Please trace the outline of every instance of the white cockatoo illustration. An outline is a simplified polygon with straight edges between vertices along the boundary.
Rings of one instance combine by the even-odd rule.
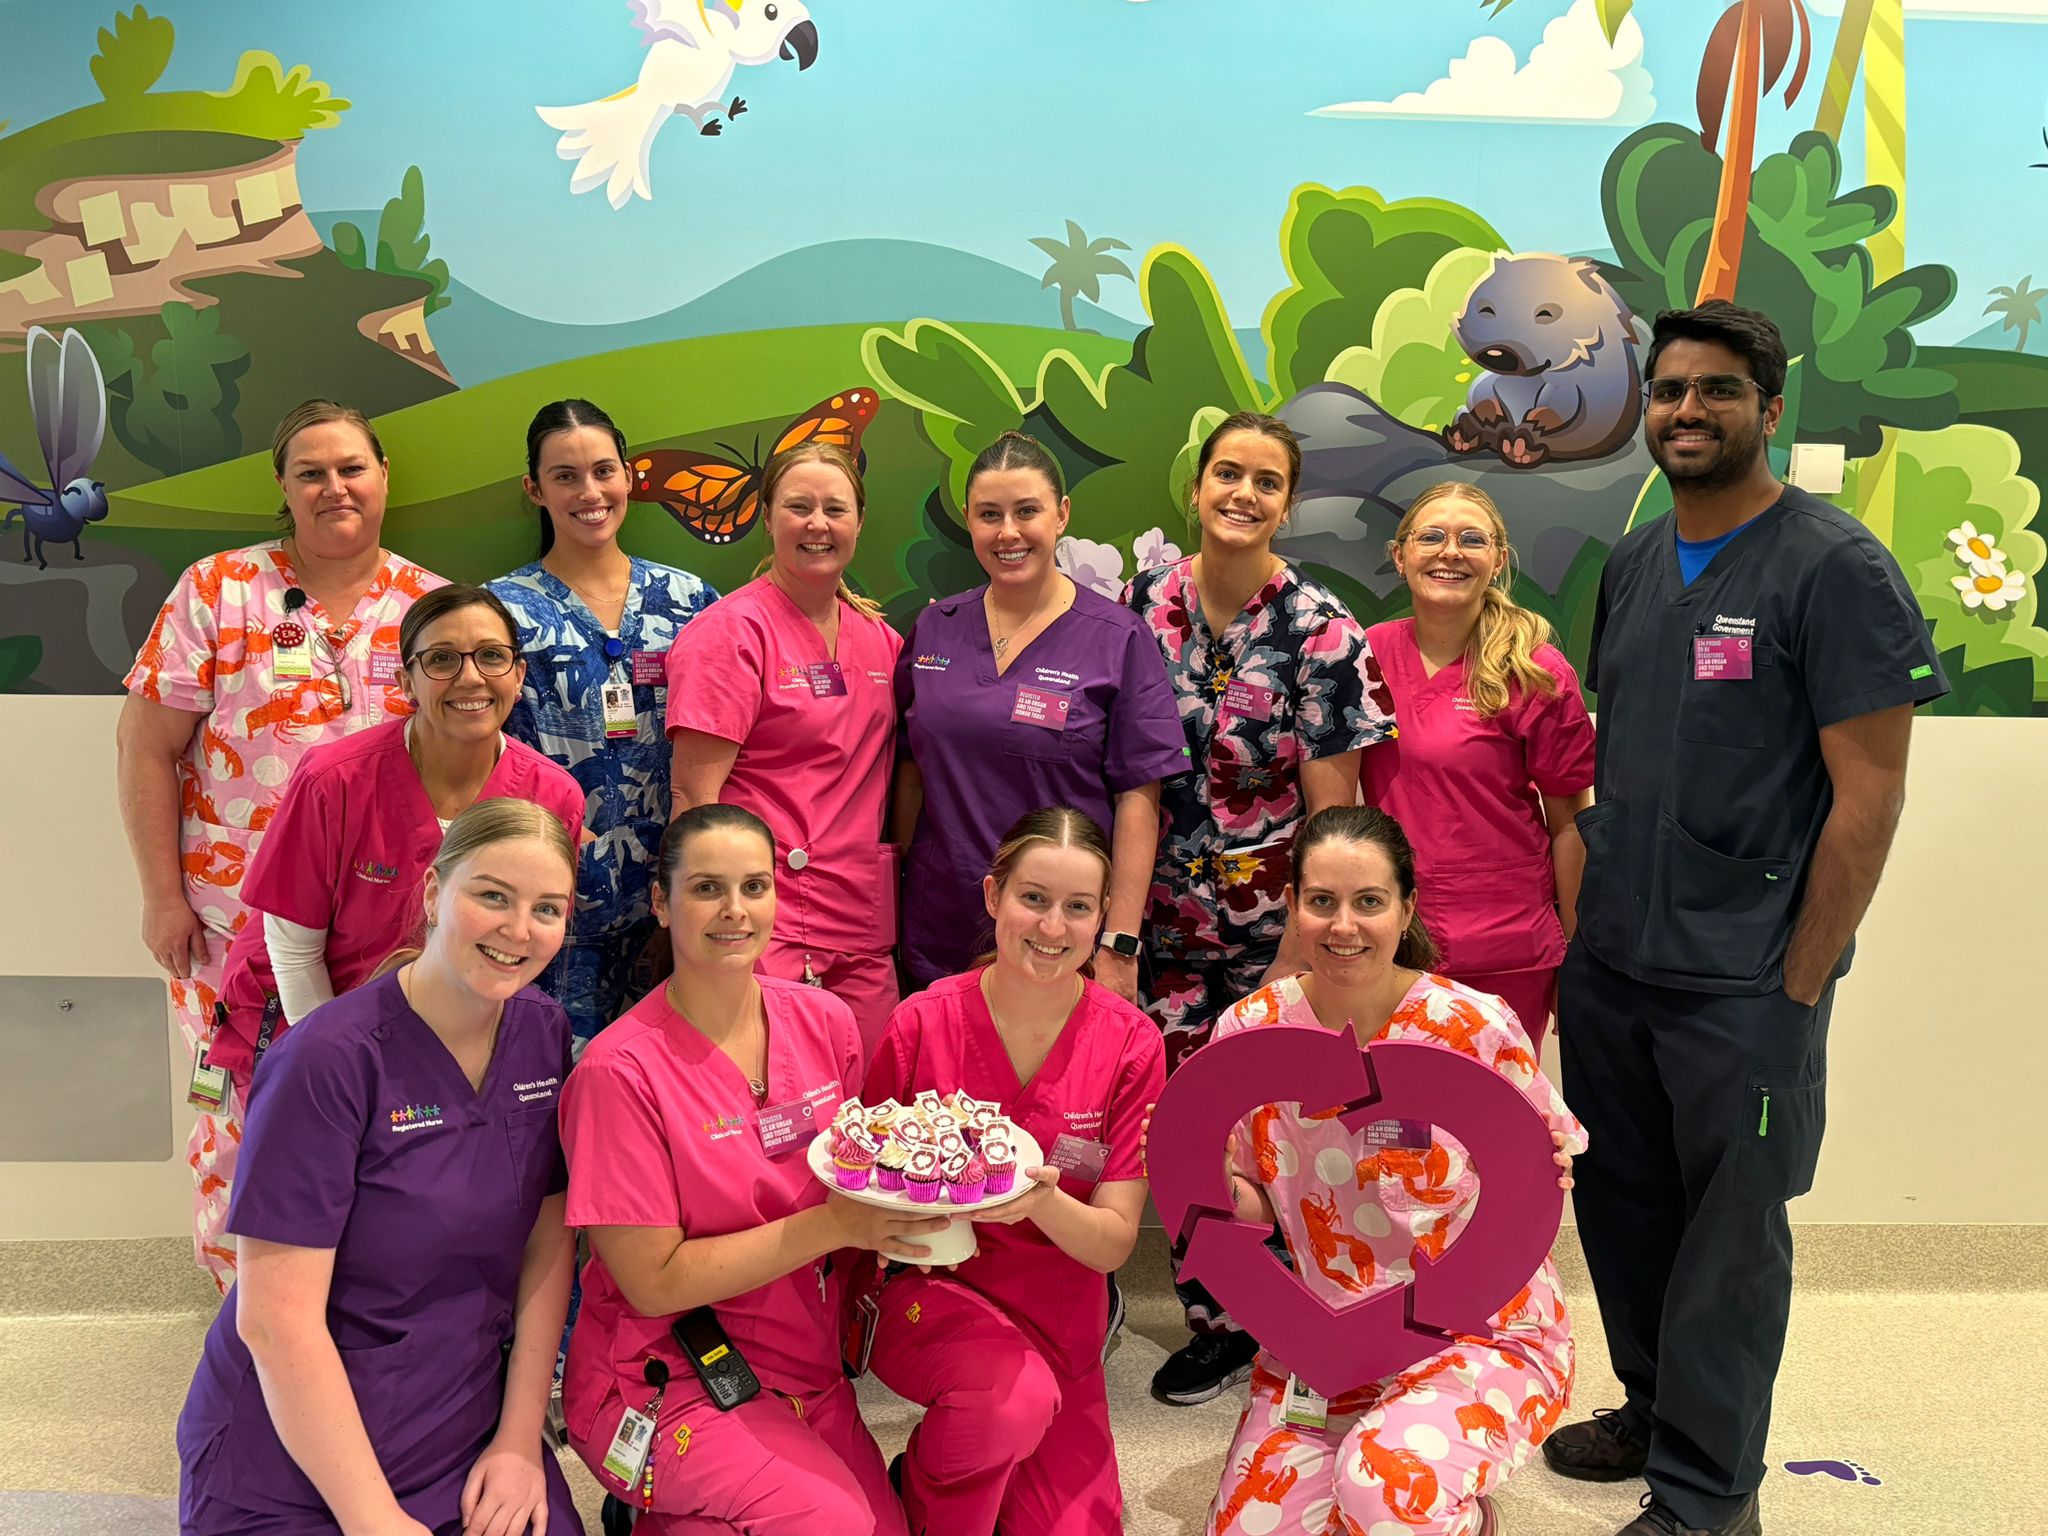
[[[636,83],[609,97],[577,106],[535,109],[545,123],[563,131],[556,147],[559,157],[576,161],[570,191],[580,194],[603,184],[612,207],[622,208],[632,195],[651,200],[649,157],[654,138],[672,115],[688,116],[705,136],[721,133],[724,121],[748,110],[742,97],[725,102],[725,93],[737,66],[792,60],[806,70],[818,55],[818,32],[802,0],[626,0],[648,51]]]

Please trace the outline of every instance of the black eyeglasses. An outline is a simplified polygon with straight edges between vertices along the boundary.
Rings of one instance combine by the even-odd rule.
[[[472,661],[481,677],[496,677],[508,674],[520,660],[516,648],[500,644],[490,644],[466,652],[440,646],[420,652],[408,660],[407,665],[417,664],[424,675],[430,679],[443,681],[455,679],[461,672],[465,661]]]
[[[1678,408],[1688,393],[1696,388],[1702,403],[1710,409],[1729,410],[1744,400],[1752,387],[1769,398],[1758,381],[1739,375],[1723,373],[1651,379],[1644,384],[1644,394],[1651,411],[1664,412]]]

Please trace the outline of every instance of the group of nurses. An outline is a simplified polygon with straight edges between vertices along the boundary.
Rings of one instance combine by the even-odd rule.
[[[713,802],[684,812],[667,829],[660,850],[653,904],[669,938],[674,974],[589,1044],[567,1084],[560,1116],[570,1171],[568,1220],[590,1238],[582,1312],[570,1344],[564,1397],[568,1440],[611,1494],[639,1511],[641,1536],[680,1531],[824,1532],[854,1536],[905,1532],[902,1509],[841,1369],[841,1285],[831,1256],[850,1247],[913,1262],[930,1254],[916,1239],[945,1225],[827,1192],[804,1156],[811,1136],[861,1084],[865,1058],[852,1010],[829,991],[758,971],[775,931],[784,858],[771,829],[747,809]],[[708,1307],[759,1385],[759,1394],[721,1410],[670,1332],[676,1317]]]
[[[820,439],[779,454],[766,467],[760,492],[771,549],[764,573],[717,603],[679,635],[666,660],[674,803],[678,811],[719,802],[745,807],[768,825],[775,844],[779,915],[760,959],[765,974],[826,988],[852,1008],[864,1046],[872,1048],[899,997],[894,958],[899,861],[882,834],[895,736],[892,679],[902,642],[875,604],[853,593],[844,582],[866,511],[859,467],[844,449]]]
[[[425,913],[424,947],[364,985],[313,1011],[267,1057],[227,1223],[239,1240],[240,1276],[213,1325],[178,1428],[181,1530],[189,1536],[273,1536],[282,1532],[371,1532],[399,1536],[540,1530],[564,1536],[582,1529],[561,1470],[543,1444],[543,1415],[574,1262],[555,1103],[570,1068],[570,1029],[560,1006],[529,986],[561,946],[575,889],[576,849],[556,814],[520,799],[482,800],[454,819],[423,884],[406,895],[413,917]]]
[[[322,1004],[360,984],[418,927],[417,890],[451,820],[477,800],[505,796],[535,801],[558,817],[574,842],[580,835],[585,797],[566,771],[501,732],[524,675],[511,619],[498,599],[479,587],[443,586],[413,604],[400,625],[398,681],[414,713],[309,751],[295,772],[248,873],[244,899],[261,921],[246,924],[229,953],[210,1061],[230,1073],[245,1096],[260,1057],[278,1037]]]
[[[525,493],[540,511],[540,559],[486,585],[513,617],[525,670],[505,731],[569,772],[584,793],[584,830],[575,919],[562,951],[539,984],[564,1004],[578,1039],[587,1040],[637,998],[633,970],[654,931],[649,894],[655,853],[670,813],[669,749],[665,729],[668,654],[686,625],[719,595],[695,575],[628,555],[618,544],[632,482],[625,436],[601,408],[586,400],[567,398],[542,407],[528,426]]]
[[[1103,1279],[1124,1264],[1135,1244],[1146,1191],[1141,1162],[1142,1117],[1165,1081],[1158,1029],[1137,1008],[1086,974],[1104,921],[1114,859],[1100,827],[1073,806],[1033,810],[1005,832],[978,894],[994,930],[993,955],[907,999],[896,1011],[866,1077],[865,1101],[911,1101],[920,1091],[960,1092],[995,1103],[1039,1143],[1048,1164],[1020,1171],[1038,1183],[1028,1194],[977,1216],[978,1252],[947,1274],[902,1268],[879,1278],[871,1368],[893,1391],[925,1408],[900,1469],[900,1488],[912,1531],[950,1536],[1091,1536],[1120,1528],[1122,1505],[1102,1361]]]
[[[1548,1259],[1480,1333],[1459,1336],[1436,1354],[1386,1379],[1362,1382],[1326,1401],[1300,1391],[1285,1362],[1261,1353],[1209,1518],[1208,1531],[1397,1530],[1417,1536],[1493,1536],[1501,1529],[1493,1495],[1559,1421],[1573,1377],[1573,1343],[1555,1265]],[[1345,806],[1312,816],[1295,842],[1286,900],[1308,966],[1238,1001],[1217,1020],[1215,1037],[1277,1024],[1348,1031],[1362,1048],[1384,1039],[1424,1041],[1471,1056],[1514,1083],[1546,1119],[1566,1190],[1573,1154],[1586,1148],[1585,1134],[1537,1066],[1531,1042],[1512,1011],[1497,998],[1433,973],[1434,948],[1419,916],[1416,864],[1400,825],[1377,808]],[[1333,1117],[1303,1115],[1299,1103],[1263,1106],[1239,1125],[1231,1147],[1230,1186],[1238,1220],[1278,1224],[1299,1280],[1329,1305],[1344,1306],[1413,1282],[1415,1250],[1439,1256],[1468,1223],[1482,1188],[1462,1146],[1442,1129],[1389,1120],[1351,1132]]]
[[[1401,722],[1398,736],[1371,747],[1362,756],[1363,801],[1393,814],[1415,846],[1424,920],[1443,954],[1442,973],[1509,1003],[1539,1052],[1555,999],[1556,975],[1575,925],[1578,887],[1586,853],[1573,817],[1592,802],[1594,732],[1574,670],[1549,638],[1547,623],[1513,603],[1508,533],[1498,508],[1484,490],[1453,481],[1433,486],[1414,501],[1397,528],[1388,552],[1412,593],[1413,616],[1376,625],[1366,632]]]
[[[203,1064],[231,944],[246,922],[243,880],[296,767],[310,749],[411,712],[401,680],[399,626],[411,604],[443,580],[380,546],[389,468],[376,434],[363,414],[332,401],[311,399],[284,416],[272,440],[272,467],[284,497],[281,536],[208,557],[181,573],[129,672],[117,736],[120,810],[143,890],[142,939],[166,974],[179,1031],[196,1065]],[[240,1095],[212,1074],[194,1071],[195,1122],[187,1154],[195,1179],[195,1256],[224,1293],[234,1278],[235,1254],[221,1236],[242,1129]]]

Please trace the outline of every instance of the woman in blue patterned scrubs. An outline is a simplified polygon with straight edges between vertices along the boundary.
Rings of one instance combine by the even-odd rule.
[[[632,968],[653,928],[649,896],[655,856],[668,819],[670,750],[664,731],[666,653],[681,628],[719,594],[692,574],[629,556],[617,544],[631,482],[625,438],[603,409],[573,398],[542,407],[528,429],[525,492],[540,510],[541,559],[488,584],[513,615],[528,671],[505,730],[567,768],[588,795],[576,907],[569,940],[538,984],[564,1004],[579,1046],[633,1002]]]

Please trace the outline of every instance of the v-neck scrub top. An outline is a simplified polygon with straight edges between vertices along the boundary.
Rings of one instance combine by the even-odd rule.
[[[512,1336],[522,1258],[544,1199],[568,1185],[556,1125],[557,1098],[570,1067],[570,1032],[560,1007],[529,987],[505,1003],[496,1045],[480,1089],[409,1003],[394,973],[318,1008],[266,1057],[263,1094],[252,1103],[227,1226],[237,1236],[335,1253],[326,1319],[380,1467],[406,1512],[433,1530],[459,1520],[463,1482],[498,1428],[505,1382],[501,1345]],[[251,1529],[279,1529],[254,1516],[301,1518],[308,1530],[329,1529],[326,1505],[278,1439],[250,1353],[237,1333],[238,1289],[212,1325],[177,1431],[185,1517],[201,1500],[252,1512]]]
[[[1053,1047],[1029,1082],[1021,1084],[980,990],[980,969],[944,979],[899,1005],[878,1048],[861,1097],[870,1104],[891,1097],[907,1103],[920,1091],[961,1092],[1000,1104],[1006,1117],[1032,1135],[1049,1160],[1062,1138],[1103,1150],[1099,1181],[1063,1171],[1060,1188],[1085,1204],[1100,1184],[1144,1178],[1140,1134],[1146,1106],[1156,1101],[1165,1081],[1164,1049],[1158,1028],[1142,1011],[1090,980]],[[976,1227],[977,1255],[954,1269],[952,1278],[986,1297],[1035,1340],[1063,1380],[1100,1370],[1105,1301],[1103,1276],[1063,1252],[1031,1222]]]
[[[912,976],[927,981],[963,970],[983,948],[988,926],[980,886],[1004,832],[1030,810],[1065,804],[1081,809],[1109,835],[1116,795],[1188,772],[1192,764],[1163,657],[1138,617],[1120,604],[1077,584],[1072,605],[1025,646],[999,676],[984,614],[985,586],[932,604],[920,614],[897,664],[895,691],[903,745],[915,762],[923,784],[923,804],[908,855],[902,938],[905,961]]]
[[[1543,797],[1575,797],[1593,783],[1594,733],[1573,668],[1553,645],[1538,646],[1532,658],[1558,685],[1552,696],[1513,688],[1508,706],[1490,718],[1481,717],[1465,693],[1466,667],[1462,657],[1428,676],[1416,642],[1413,618],[1374,625],[1366,633],[1402,723],[1398,736],[1367,748],[1360,759],[1364,799],[1399,820],[1414,848],[1420,913],[1451,974],[1472,975],[1555,967],[1565,954]]]
[[[423,878],[440,848],[444,830],[405,745],[406,722],[395,721],[310,751],[295,775],[245,882],[245,899],[252,910],[327,932],[326,965],[337,996],[362,983],[381,962],[412,939],[423,923]],[[227,1019],[214,1040],[209,1060],[232,1071],[245,1089],[255,1062],[255,1043],[275,982],[260,920],[249,922],[231,949],[222,994]],[[562,821],[574,842],[581,837],[583,792],[565,771],[520,742],[507,740],[476,799],[521,798],[538,803]]]
[[[760,1106],[734,1063],[670,1006],[664,987],[651,993],[593,1040],[582,1056],[562,1100],[562,1133],[571,1173],[567,1217],[571,1226],[675,1227],[692,1239],[750,1230],[825,1202],[827,1192],[806,1165],[807,1133],[772,1151],[765,1149],[760,1126],[763,1110],[791,1106],[798,1119],[822,1129],[859,1082],[863,1064],[853,1015],[842,1001],[820,989],[764,976],[758,978],[768,1019],[767,1098]],[[622,1396],[639,1408],[649,1396],[643,1374],[646,1358],[658,1354],[671,1368],[664,1418],[679,1405],[707,1402],[702,1385],[669,1338],[670,1317],[645,1317],[634,1309],[595,1252],[582,1272],[583,1304],[571,1339],[564,1385],[566,1421],[579,1447],[598,1433],[597,1458],[618,1422]],[[807,1398],[841,1382],[839,1282],[822,1259],[713,1307],[730,1340],[766,1388]]]
[[[669,649],[667,730],[694,730],[738,745],[738,754],[717,799],[759,815],[776,839],[777,940],[844,953],[884,953],[896,942],[897,864],[895,850],[881,840],[895,743],[892,677],[902,639],[887,625],[840,600],[837,656],[828,655],[820,630],[773,581],[764,575],[720,600],[689,625]]]

